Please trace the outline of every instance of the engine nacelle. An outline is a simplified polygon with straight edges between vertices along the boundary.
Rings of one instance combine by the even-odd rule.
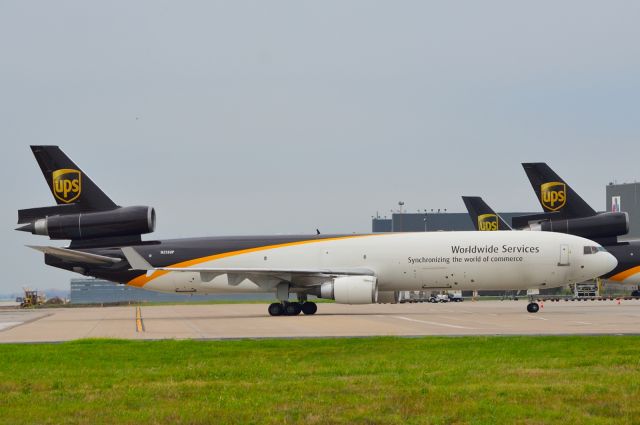
[[[48,236],[52,239],[67,239],[76,240],[139,235],[153,232],[155,228],[155,212],[152,207],[140,206],[123,207],[108,211],[92,212],[63,215],[56,215],[35,220],[28,228],[33,234]],[[24,228],[20,230],[28,230]]]
[[[346,276],[334,278],[332,282],[322,283],[319,298],[332,299],[341,304],[371,304],[377,301],[378,294],[376,277],[372,276]]]
[[[627,212],[608,212],[589,217],[544,221],[540,223],[530,224],[527,230],[537,230],[566,233],[591,239],[614,237],[627,234],[629,230],[629,221]]]
[[[379,291],[378,294],[377,303],[380,304],[395,304],[399,302],[399,295],[400,295],[399,291]]]

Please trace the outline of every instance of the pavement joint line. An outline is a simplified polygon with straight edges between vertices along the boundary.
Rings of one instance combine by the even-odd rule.
[[[28,319],[21,322],[12,322],[15,323],[11,326],[9,326],[2,328],[0,328],[0,332],[9,330],[14,328],[20,326],[48,317],[54,314],[54,313],[50,312],[52,313],[44,313],[41,315],[36,315],[36,317],[33,317]],[[29,311],[30,314],[33,311]]]
[[[3,322],[1,323],[0,324],[0,331],[7,329],[14,328],[12,327],[18,326],[24,323],[25,322]]]
[[[464,326],[448,324],[436,322],[420,320],[405,317],[401,316],[389,316],[391,317],[402,320],[427,324],[438,326],[448,327],[452,328],[461,329],[475,329],[473,328]]]
[[[185,319],[183,319],[187,327],[193,331],[195,333],[201,338],[206,338],[206,333],[202,331],[194,324],[193,324],[191,319],[183,318]]]

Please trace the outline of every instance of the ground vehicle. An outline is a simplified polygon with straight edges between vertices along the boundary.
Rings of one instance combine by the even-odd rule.
[[[437,295],[433,295],[429,298],[429,302],[434,303],[443,302],[441,303],[447,302],[451,301],[450,300],[449,296],[446,294],[435,294]]]
[[[463,302],[464,300],[464,299],[461,294],[448,294],[449,301],[452,302]]]
[[[36,290],[32,290],[28,288],[24,288],[24,296],[21,303],[21,308],[26,308],[41,305],[46,301],[46,295]]]

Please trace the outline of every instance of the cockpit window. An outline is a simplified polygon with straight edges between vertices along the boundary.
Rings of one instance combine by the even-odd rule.
[[[606,250],[601,246],[584,246],[584,253],[585,255],[594,254],[598,252],[603,252]]]

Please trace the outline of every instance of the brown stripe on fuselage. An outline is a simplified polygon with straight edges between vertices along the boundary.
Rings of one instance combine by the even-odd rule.
[[[208,256],[196,258],[167,266],[165,267],[184,268],[189,267],[209,261],[255,252],[266,250],[321,242],[341,240],[377,236],[388,235],[391,233],[385,233],[381,234],[350,235],[346,236],[334,237],[319,239],[310,239],[284,243],[261,246],[238,250],[220,253]],[[163,270],[159,270],[154,272],[151,276],[143,275],[137,277],[128,282],[128,285],[139,287],[143,287],[150,281],[169,273],[169,271]]]

